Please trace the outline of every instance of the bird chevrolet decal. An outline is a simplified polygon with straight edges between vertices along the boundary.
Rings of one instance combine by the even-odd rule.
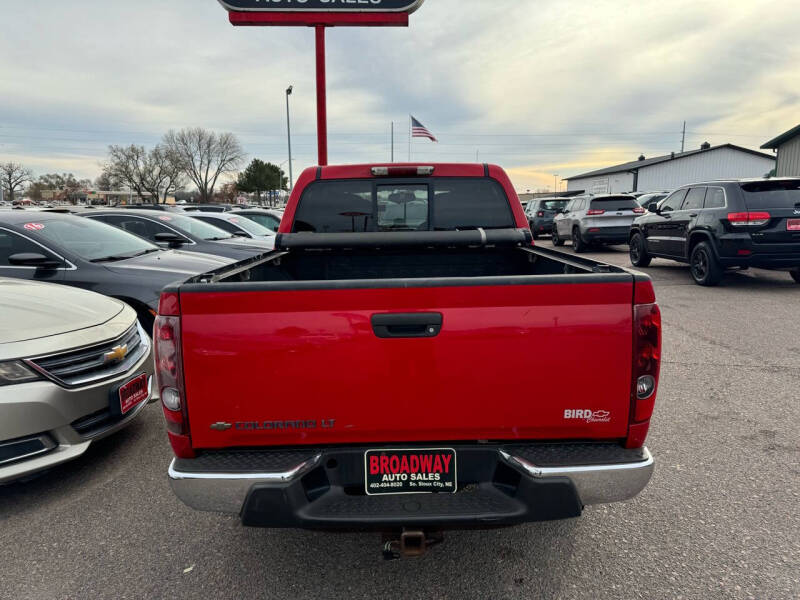
[[[575,419],[584,420],[588,423],[601,423],[610,422],[611,418],[611,414],[610,411],[604,410],[597,410],[593,411],[589,409],[564,409],[564,420],[570,420]]]

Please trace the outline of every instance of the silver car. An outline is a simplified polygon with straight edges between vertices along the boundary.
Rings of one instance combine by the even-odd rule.
[[[626,194],[605,194],[603,195],[587,195],[574,197],[565,210],[554,218],[552,242],[556,246],[562,246],[566,240],[571,240],[575,252],[585,252],[591,244],[628,244],[631,225],[634,219],[645,212],[633,196]]]
[[[0,484],[28,476],[79,456],[85,452],[93,441],[116,432],[136,418],[150,400],[153,368],[150,339],[138,322],[136,312],[123,302],[91,292],[57,285],[0,277]]]

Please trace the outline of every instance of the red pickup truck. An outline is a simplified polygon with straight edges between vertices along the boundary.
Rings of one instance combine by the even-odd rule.
[[[525,215],[505,171],[489,164],[329,166],[305,170],[293,191],[271,253],[195,277],[163,290],[154,336],[160,394],[175,457],[168,470],[172,489],[189,507],[238,514],[245,526],[404,530],[403,544],[424,548],[426,531],[457,527],[491,526],[579,516],[586,505],[630,499],[641,491],[651,476],[654,460],[644,444],[657,390],[661,340],[660,314],[648,276],[533,246]]]

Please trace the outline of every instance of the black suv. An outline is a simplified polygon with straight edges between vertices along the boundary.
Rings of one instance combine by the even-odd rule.
[[[728,267],[753,267],[789,271],[794,280],[800,283],[800,178],[782,178],[778,179],[717,181],[681,187],[633,222],[630,237],[630,260],[635,267],[646,267],[654,256],[690,263],[692,277],[698,285],[717,285]]]
[[[533,239],[537,239],[543,234],[551,234],[553,227],[553,221],[554,217],[565,209],[570,200],[569,198],[564,198],[552,197],[550,198],[541,198],[532,200],[528,203],[525,211],[533,237]]]

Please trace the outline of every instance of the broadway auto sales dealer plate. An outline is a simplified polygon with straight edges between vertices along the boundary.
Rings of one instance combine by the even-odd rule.
[[[436,492],[454,493],[457,488],[456,452],[452,449],[427,448],[423,449],[396,449],[368,450],[365,454],[365,490],[368,495],[428,493]]]
[[[132,379],[120,387],[118,392],[121,414],[125,415],[131,410],[149,397],[148,382],[148,374],[141,374]]]

